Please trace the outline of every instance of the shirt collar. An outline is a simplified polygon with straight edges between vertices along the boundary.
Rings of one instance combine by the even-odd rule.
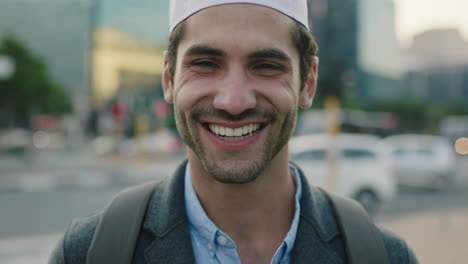
[[[208,217],[202,207],[193,187],[191,175],[190,170],[190,165],[191,164],[187,163],[185,174],[185,201],[187,216],[190,224],[194,231],[198,233],[198,235],[202,237],[210,242],[214,243],[216,237],[216,233],[219,229]]]
[[[189,223],[195,232],[208,241],[214,243],[218,233],[224,234],[207,216],[197,196],[193,187],[190,170],[190,164],[187,163],[185,174],[185,186],[184,186],[186,210]],[[289,166],[296,184],[295,203],[295,210],[294,217],[289,230],[282,244],[274,256],[280,254],[282,258],[290,255],[293,248],[296,237],[300,215],[300,202],[302,194],[302,185],[298,170],[291,162]],[[230,245],[234,247],[236,245]]]
[[[302,183],[300,177],[299,172],[295,166],[291,163],[289,165],[296,184],[295,205],[295,212],[293,220],[291,224],[290,230],[288,232],[284,240],[285,245],[286,247],[286,251],[283,257],[288,256],[290,256],[292,250],[294,246],[295,241],[298,228],[299,221],[300,215],[300,202],[302,194]]]

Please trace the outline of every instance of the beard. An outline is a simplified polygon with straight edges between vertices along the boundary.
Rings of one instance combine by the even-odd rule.
[[[269,166],[276,156],[288,142],[295,128],[297,117],[297,107],[292,108],[285,116],[283,120],[279,120],[278,116],[275,112],[263,109],[257,108],[250,109],[238,115],[233,115],[223,110],[216,109],[205,107],[195,107],[188,115],[174,107],[174,110],[177,128],[182,138],[197,157],[208,175],[219,182],[229,184],[245,184],[254,181]],[[265,139],[259,151],[255,151],[256,157],[245,159],[245,151],[234,151],[229,153],[228,157],[222,157],[210,158],[201,141],[200,134],[200,121],[205,117],[214,117],[226,120],[237,121],[249,118],[268,121],[268,134],[261,135]]]

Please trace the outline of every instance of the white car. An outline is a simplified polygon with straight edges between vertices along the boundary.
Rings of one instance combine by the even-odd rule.
[[[388,137],[382,140],[388,156],[388,160],[398,184],[402,186],[423,187],[435,189],[440,189],[448,186],[453,183],[455,178],[456,166],[456,157],[454,148],[449,139],[441,136],[410,134],[402,134]]]
[[[374,135],[354,134],[340,134],[333,136],[322,134],[312,134],[292,138],[289,143],[289,148],[291,157],[291,161],[298,165],[303,171],[311,184],[322,187],[326,189],[354,199],[361,203],[371,213],[378,207],[379,203],[393,198],[395,193],[395,183],[388,166],[386,166],[383,153],[380,144],[380,139]]]

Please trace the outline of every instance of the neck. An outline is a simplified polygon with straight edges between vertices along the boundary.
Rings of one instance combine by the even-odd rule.
[[[270,244],[274,241],[275,249],[279,246],[289,230],[294,215],[295,207],[294,197],[295,193],[295,185],[290,170],[288,161],[287,148],[276,155],[276,157],[257,179],[247,184],[225,184],[217,181],[208,175],[195,155],[189,155],[193,186],[204,209],[208,216],[219,228],[233,239],[238,246],[246,241],[260,245]]]

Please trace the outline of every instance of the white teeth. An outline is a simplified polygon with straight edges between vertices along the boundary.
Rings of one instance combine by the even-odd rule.
[[[235,128],[234,131],[234,136],[238,136],[236,137],[241,136],[242,136],[243,132],[243,128]]]
[[[250,134],[254,132],[260,128],[260,124],[251,124],[241,127],[237,128],[233,128],[225,127],[213,124],[210,124],[209,127],[210,131],[216,134],[221,136],[232,137],[241,137]]]

